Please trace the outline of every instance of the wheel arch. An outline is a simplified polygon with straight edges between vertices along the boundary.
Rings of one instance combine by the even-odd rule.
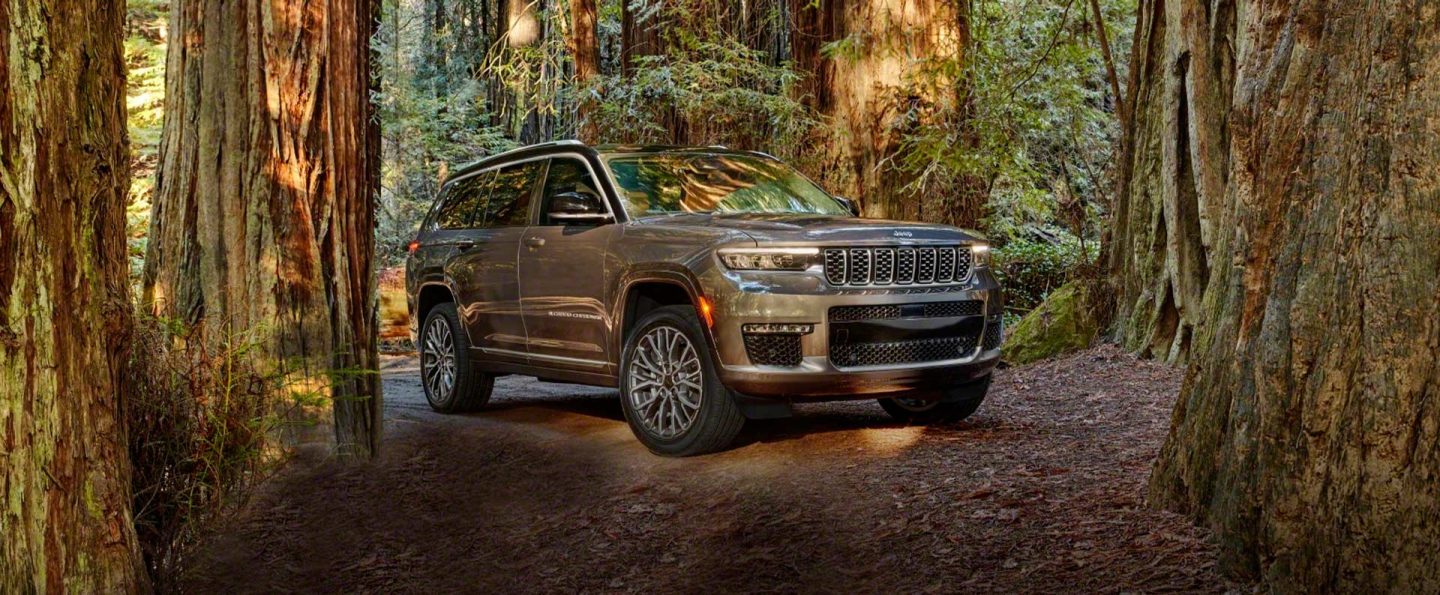
[[[416,292],[416,308],[415,317],[418,325],[423,325],[425,318],[436,305],[443,303],[456,303],[458,309],[458,301],[454,290],[447,282],[437,280],[421,283]]]
[[[612,348],[616,358],[617,371],[624,346],[635,325],[648,312],[656,308],[673,305],[688,305],[699,310],[700,300],[705,296],[699,283],[688,270],[667,267],[634,271],[626,276],[621,282],[614,313],[615,329],[612,339]],[[702,316],[702,330],[713,361],[719,366],[712,329],[705,323]]]

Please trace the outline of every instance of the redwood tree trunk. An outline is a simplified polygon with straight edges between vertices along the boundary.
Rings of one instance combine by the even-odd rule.
[[[967,4],[933,0],[827,0],[817,3],[791,1],[795,29],[790,39],[790,50],[795,66],[809,78],[796,90],[804,102],[830,118],[838,133],[836,142],[843,142],[833,159],[846,171],[840,191],[859,201],[867,216],[940,222],[973,227],[983,214],[985,196],[982,189],[971,187],[929,193],[907,186],[914,176],[902,169],[900,152],[904,134],[921,126],[937,125],[930,116],[943,112],[963,114],[965,80],[941,80],[930,78],[916,84],[926,60],[941,57],[962,61],[969,37]],[[856,45],[841,57],[824,57],[819,51],[826,43],[853,36]]]
[[[379,446],[380,386],[376,351],[376,280],[372,269],[375,195],[377,191],[378,133],[369,102],[369,39],[376,23],[371,0],[246,0],[226,3],[173,0],[167,78],[167,104],[145,276],[145,297],[158,313],[202,325],[209,341],[222,341],[230,332],[259,331],[271,335],[265,358],[291,367],[292,386],[333,396],[336,438],[341,452],[367,456]]]
[[[1189,352],[1210,272],[1215,220],[1224,194],[1230,159],[1227,141],[1234,73],[1235,3],[1229,0],[1216,3],[1212,12],[1202,2],[1149,0],[1142,5],[1136,24],[1127,104],[1132,113],[1126,123],[1120,191],[1114,208],[1106,259],[1113,278],[1118,340],[1130,350],[1174,362],[1183,361]]]
[[[569,48],[574,61],[575,77],[579,83],[586,83],[599,74],[599,51],[597,30],[598,16],[597,0],[570,0],[571,18]]]
[[[1361,3],[1327,0],[1276,3],[1240,0],[1235,7],[1196,0],[1150,1],[1140,20],[1151,33],[1136,67],[1147,73],[1134,118],[1152,120],[1137,138],[1136,160],[1155,164],[1167,184],[1148,190],[1173,194],[1186,241],[1198,240],[1210,257],[1203,292],[1191,293],[1174,276],[1166,283],[1185,298],[1194,332],[1189,368],[1168,439],[1154,470],[1150,489],[1155,502],[1193,514],[1217,529],[1226,566],[1258,576],[1279,592],[1436,592],[1440,580],[1440,359],[1440,170],[1433,163],[1440,146],[1440,16],[1430,3]],[[1190,121],[1193,134],[1166,150],[1169,120]],[[1145,229],[1144,220],[1170,216],[1131,212],[1129,229]],[[1159,234],[1150,244],[1184,266]]]
[[[4,0],[0,2],[0,491],[0,592],[122,592],[139,590],[145,580],[130,512],[129,464],[119,413],[119,398],[131,324],[124,216],[129,174],[125,134],[123,39],[124,2],[105,0]]]

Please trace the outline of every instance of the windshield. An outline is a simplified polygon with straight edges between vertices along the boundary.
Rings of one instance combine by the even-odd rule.
[[[849,215],[847,209],[806,178],[778,161],[758,156],[727,154],[681,153],[615,156],[606,160],[626,204],[627,212],[634,217],[675,213],[736,213]]]

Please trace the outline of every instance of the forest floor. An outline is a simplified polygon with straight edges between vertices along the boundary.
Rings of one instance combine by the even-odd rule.
[[[264,485],[238,515],[198,547],[183,590],[202,592],[441,592],[730,592],[1121,592],[1222,591],[1230,587],[1215,570],[1215,550],[1205,534],[1182,517],[1145,507],[1142,494],[1150,465],[1163,441],[1181,372],[1103,347],[1069,357],[998,372],[988,403],[971,420],[948,427],[907,427],[892,423],[873,400],[803,406],[793,419],[751,423],[733,450],[705,457],[672,460],[651,455],[629,434],[614,391],[502,378],[487,412],[460,416],[437,416],[423,402],[414,357],[386,356],[384,373],[387,424],[384,455],[371,464],[348,465],[318,457],[302,457]]]

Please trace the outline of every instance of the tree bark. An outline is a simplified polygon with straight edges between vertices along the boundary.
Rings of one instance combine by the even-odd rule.
[[[1210,268],[1185,263],[1165,234],[1141,233],[1126,248],[1133,258],[1142,247],[1162,252],[1172,268],[1148,267],[1143,273],[1175,295],[1181,322],[1194,328],[1189,371],[1150,488],[1154,502],[1192,514],[1217,530],[1225,567],[1264,580],[1270,590],[1285,592],[1435,592],[1440,585],[1440,391],[1440,171],[1433,164],[1440,142],[1440,25],[1434,5],[1426,3],[1354,3],[1340,0],[1216,3],[1193,0],[1149,1],[1143,7],[1136,65],[1141,87],[1135,113],[1139,133],[1126,230],[1186,229],[1182,241],[1209,254]],[[1177,272],[1200,277],[1204,291],[1192,290]],[[1164,187],[1141,181],[1148,171],[1158,173]],[[1150,192],[1181,207],[1174,214]]]
[[[1121,93],[1117,71],[1115,65],[1103,12],[1100,5],[1099,0],[1089,0],[1095,27],[1096,37],[1106,71],[1106,77],[1110,87],[1115,105],[1115,111],[1118,121],[1123,129],[1128,118],[1126,111],[1126,104]]]
[[[1115,332],[1120,343],[1132,351],[1173,362],[1183,362],[1189,353],[1211,268],[1212,230],[1225,186],[1230,157],[1226,143],[1234,67],[1232,44],[1236,36],[1236,5],[1230,0],[1215,3],[1213,10],[1189,0],[1149,0],[1142,5],[1136,24],[1127,104],[1134,107],[1125,127],[1120,189],[1114,206],[1106,258],[1113,282]]]
[[[635,59],[642,56],[659,55],[664,53],[663,40],[658,22],[668,0],[622,0],[621,45],[621,68],[623,76],[628,77],[632,75],[635,67]]]
[[[988,197],[985,183],[973,176],[947,182],[944,188],[916,188],[910,184],[917,176],[906,168],[905,135],[928,126],[943,126],[962,132],[960,142],[966,142],[967,116],[972,110],[966,61],[973,43],[968,3],[937,0],[789,0],[786,9],[793,27],[788,37],[788,52],[795,69],[803,76],[793,91],[797,99],[829,121],[834,137],[816,140],[830,151],[818,159],[827,185],[859,202],[867,216],[929,221],[975,228],[981,220]],[[836,55],[825,56],[824,47],[842,41]],[[935,68],[937,61],[950,61],[944,68]]]
[[[983,214],[985,195],[980,188],[962,188],[960,192],[927,192],[906,186],[915,177],[900,167],[902,138],[907,131],[937,123],[929,120],[947,104],[950,114],[963,114],[965,80],[942,80],[933,75],[920,75],[928,60],[940,57],[963,62],[969,40],[968,5],[937,0],[850,0],[846,2],[792,3],[796,24],[790,50],[797,66],[811,78],[799,91],[803,99],[829,117],[844,143],[839,158],[847,172],[842,192],[859,200],[867,216],[930,221],[973,227]],[[819,49],[829,42],[847,39],[853,46],[838,57],[821,57]]]
[[[839,39],[839,32],[844,26],[842,5],[839,1],[789,0],[788,8],[793,25],[789,38],[789,51],[794,69],[805,76],[796,84],[796,96],[801,103],[821,114],[832,113],[834,99],[831,90],[834,85],[834,61],[823,56],[822,47]]]
[[[118,409],[131,322],[124,216],[130,172],[125,137],[123,38],[124,2],[105,0],[4,0],[0,2],[0,480],[4,501],[0,512],[0,592],[128,592],[142,589],[144,576],[130,510],[129,462]]]
[[[343,453],[367,456],[378,448],[381,421],[376,336],[376,280],[372,269],[375,196],[378,189],[378,132],[368,99],[371,90],[368,41],[375,27],[375,5],[368,0],[309,3],[296,0],[248,0],[228,3],[173,0],[167,78],[167,103],[143,294],[158,314],[202,325],[208,341],[219,342],[232,332],[260,330],[273,336],[263,357],[291,367],[291,386],[332,396],[337,447]]]
[[[575,79],[583,85],[599,74],[599,51],[597,29],[598,17],[597,0],[571,0],[570,5],[571,14],[570,51],[574,61]]]

